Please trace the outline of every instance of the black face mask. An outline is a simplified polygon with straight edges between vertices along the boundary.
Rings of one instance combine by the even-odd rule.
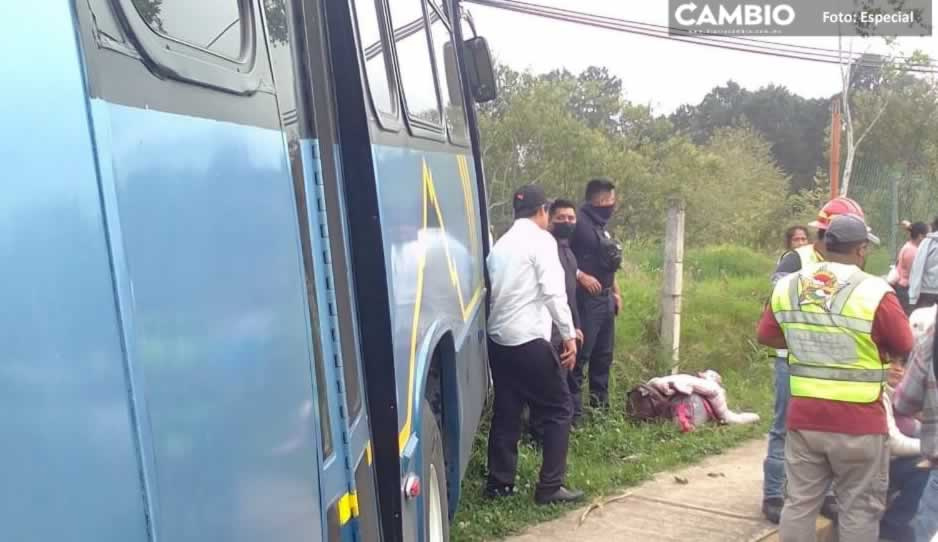
[[[563,223],[552,223],[552,232],[554,236],[558,239],[566,239],[570,238],[573,234],[575,230],[575,223]]]
[[[604,221],[608,221],[611,217],[614,211],[614,206],[597,206],[591,204],[590,206],[595,215]]]

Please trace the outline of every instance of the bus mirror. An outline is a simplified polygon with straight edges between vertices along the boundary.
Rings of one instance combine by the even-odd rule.
[[[491,55],[486,40],[481,37],[474,37],[464,41],[464,47],[468,76],[468,81],[473,98],[476,103],[484,103],[494,100],[497,96],[496,80]]]

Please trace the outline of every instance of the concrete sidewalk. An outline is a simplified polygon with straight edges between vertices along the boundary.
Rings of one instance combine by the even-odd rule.
[[[776,527],[762,518],[761,511],[762,465],[766,447],[765,440],[759,439],[685,469],[659,474],[653,480],[624,492],[630,495],[592,510],[582,524],[578,524],[586,508],[575,511],[559,519],[533,526],[519,536],[508,538],[505,542],[589,542],[629,540],[646,541],[693,541],[697,542],[764,541],[777,540]],[[827,538],[822,535],[829,522],[822,519],[819,523],[819,541]]]

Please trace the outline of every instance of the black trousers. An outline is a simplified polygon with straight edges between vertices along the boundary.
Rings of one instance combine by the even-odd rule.
[[[517,468],[518,446],[522,429],[522,412],[525,404],[530,405],[531,411],[536,414],[541,431],[543,460],[536,492],[545,495],[551,493],[562,485],[565,475],[571,417],[570,397],[565,372],[560,366],[558,356],[548,341],[539,339],[517,346],[505,346],[489,341],[489,356],[494,386],[493,416],[488,441],[488,471],[487,488],[500,489],[514,486]]]
[[[543,415],[538,409],[528,404],[528,433],[530,438],[537,446],[541,446],[543,441]],[[563,350],[563,344],[561,339],[555,328],[552,333],[551,344],[552,347],[559,357]],[[569,372],[562,368],[561,372],[569,387]],[[573,411],[573,404],[572,396],[569,396],[571,414]]]
[[[608,289],[593,297],[581,289],[577,297],[581,327],[584,337],[583,345],[579,351],[577,363],[568,378],[570,392],[573,400],[574,419],[578,419],[582,413],[582,391],[586,366],[588,366],[588,375],[591,406],[603,408],[608,407],[608,389],[609,373],[613,357],[615,326],[614,298]]]

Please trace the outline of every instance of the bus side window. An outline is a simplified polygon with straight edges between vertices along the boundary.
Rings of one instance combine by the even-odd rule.
[[[468,135],[465,108],[453,43],[453,35],[448,24],[444,19],[444,15],[431,3],[427,7],[431,28],[431,34],[441,97],[443,99],[446,122],[451,141],[456,144],[468,145]]]
[[[353,7],[355,12],[359,37],[359,42],[363,52],[367,82],[374,108],[379,113],[395,116],[396,110],[395,103],[392,98],[385,43],[382,35],[377,0],[354,0]]]
[[[428,42],[427,30],[422,9],[423,0],[399,0],[390,3],[391,17],[403,92],[408,114],[411,119],[423,124],[428,124],[433,127],[442,127],[442,122]]]
[[[241,59],[244,46],[244,26],[239,1],[233,0],[206,2],[193,2],[189,0],[132,0],[133,4],[140,16],[153,31],[161,35],[231,59]]]

